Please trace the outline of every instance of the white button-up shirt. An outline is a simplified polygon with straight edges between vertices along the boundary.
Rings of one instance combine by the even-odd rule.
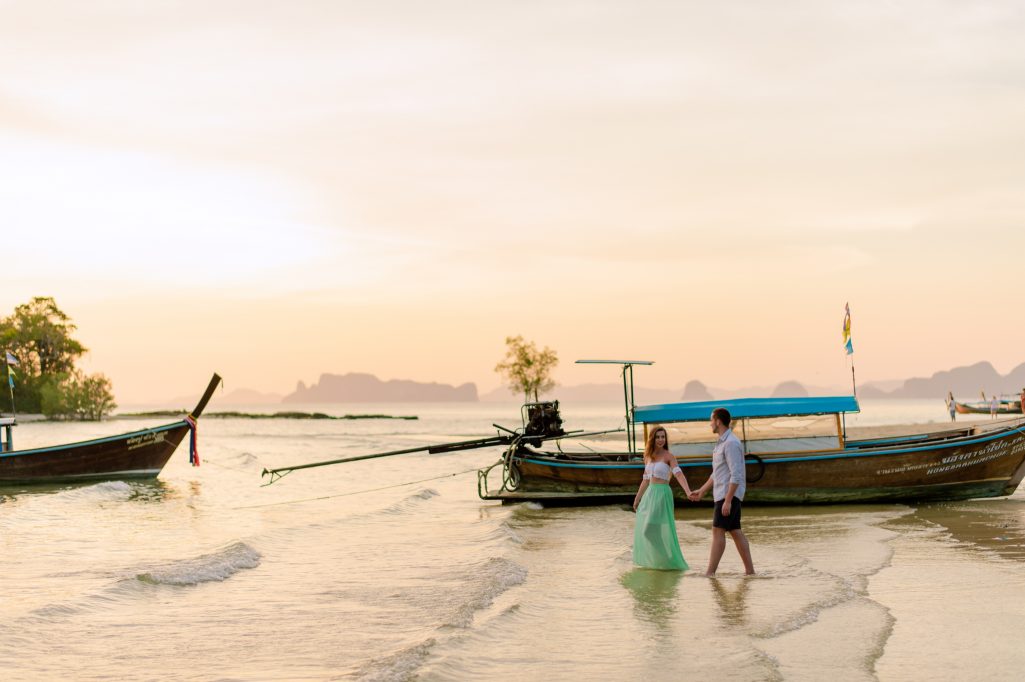
[[[730,483],[738,484],[734,494],[736,498],[743,500],[746,488],[746,473],[744,459],[743,446],[733,433],[731,429],[727,429],[719,438],[713,451],[712,460],[713,497],[715,501],[724,500]]]

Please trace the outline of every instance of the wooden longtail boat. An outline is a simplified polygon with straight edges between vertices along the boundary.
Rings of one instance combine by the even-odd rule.
[[[183,420],[147,429],[82,442],[21,450],[13,450],[13,428],[16,422],[14,418],[0,419],[0,485],[44,484],[96,480],[155,478],[204,410],[221,378],[215,374],[194,410]]]
[[[712,437],[701,441],[694,430],[675,428],[695,424],[708,432],[708,418],[714,407],[726,407],[734,416],[733,430],[746,448],[748,482],[745,503],[835,503],[946,500],[1001,496],[1013,493],[1025,475],[1025,418],[922,434],[865,440],[847,440],[842,415],[859,410],[854,397],[748,399],[658,405],[636,408],[636,421],[646,426],[662,424],[669,433],[671,448],[693,487],[701,485],[711,474]],[[640,482],[644,464],[639,453],[567,452],[536,449],[523,444],[501,459],[503,487],[490,493],[486,472],[481,476],[480,496],[485,499],[575,501],[632,499]],[[683,500],[682,491],[673,486],[674,493]]]
[[[529,430],[508,448],[502,459],[478,473],[478,493],[482,499],[510,501],[532,500],[563,503],[630,501],[639,487],[644,465],[637,443],[636,427],[643,426],[645,439],[651,425],[666,427],[672,449],[693,488],[702,485],[711,474],[711,454],[716,439],[708,422],[713,408],[726,407],[733,417],[732,430],[745,446],[748,484],[744,502],[789,504],[804,503],[818,504],[899,501],[952,500],[1010,495],[1025,476],[1025,417],[940,431],[885,438],[848,439],[845,414],[861,411],[855,396],[748,399],[675,403],[640,407],[633,406],[632,366],[648,362],[588,361],[622,364],[626,406],[628,451],[571,452],[541,448],[531,441]],[[501,471],[501,486],[495,491],[491,485],[493,470]],[[684,500],[682,489],[671,487],[679,500]]]

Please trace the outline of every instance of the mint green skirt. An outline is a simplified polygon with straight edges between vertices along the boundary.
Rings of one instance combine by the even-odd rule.
[[[652,484],[647,487],[636,512],[633,551],[633,562],[640,567],[665,570],[687,570],[689,567],[682,554],[675,526],[673,495],[668,484]]]

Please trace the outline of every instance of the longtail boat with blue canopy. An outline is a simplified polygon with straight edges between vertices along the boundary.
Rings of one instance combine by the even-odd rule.
[[[624,364],[624,392],[627,404],[627,451],[572,451],[537,447],[527,435],[508,449],[501,460],[478,474],[478,492],[482,499],[510,501],[532,500],[563,503],[629,501],[635,495],[644,467],[636,431],[642,427],[645,442],[649,429],[660,425],[667,430],[670,446],[693,487],[700,486],[711,474],[711,455],[717,436],[710,430],[709,419],[713,408],[724,407],[731,412],[733,432],[744,445],[747,467],[746,503],[816,504],[952,500],[1011,495],[1025,476],[1025,418],[883,438],[849,439],[844,416],[861,411],[855,396],[779,398],[753,398],[632,406],[632,366]],[[674,487],[675,494],[682,500],[682,491]]]
[[[156,478],[186,435],[190,435],[190,460],[195,465],[199,464],[195,440],[196,421],[204,410],[221,378],[215,374],[193,411],[179,421],[147,429],[75,443],[17,450],[14,446],[13,430],[17,421],[12,417],[0,418],[0,486],[46,484],[106,480]]]

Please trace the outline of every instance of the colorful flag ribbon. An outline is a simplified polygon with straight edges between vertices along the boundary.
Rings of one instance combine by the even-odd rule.
[[[189,462],[195,467],[200,466],[200,461],[198,453],[197,440],[197,423],[195,419],[192,415],[186,415],[185,420],[189,427],[190,431]]]
[[[5,351],[6,357],[6,361],[8,365],[13,365],[17,366],[19,363],[16,357],[8,351]]]
[[[843,321],[843,326],[842,330],[843,338],[843,344],[847,355],[853,354],[853,350],[851,330],[851,318],[849,304],[845,304],[845,315]]]

